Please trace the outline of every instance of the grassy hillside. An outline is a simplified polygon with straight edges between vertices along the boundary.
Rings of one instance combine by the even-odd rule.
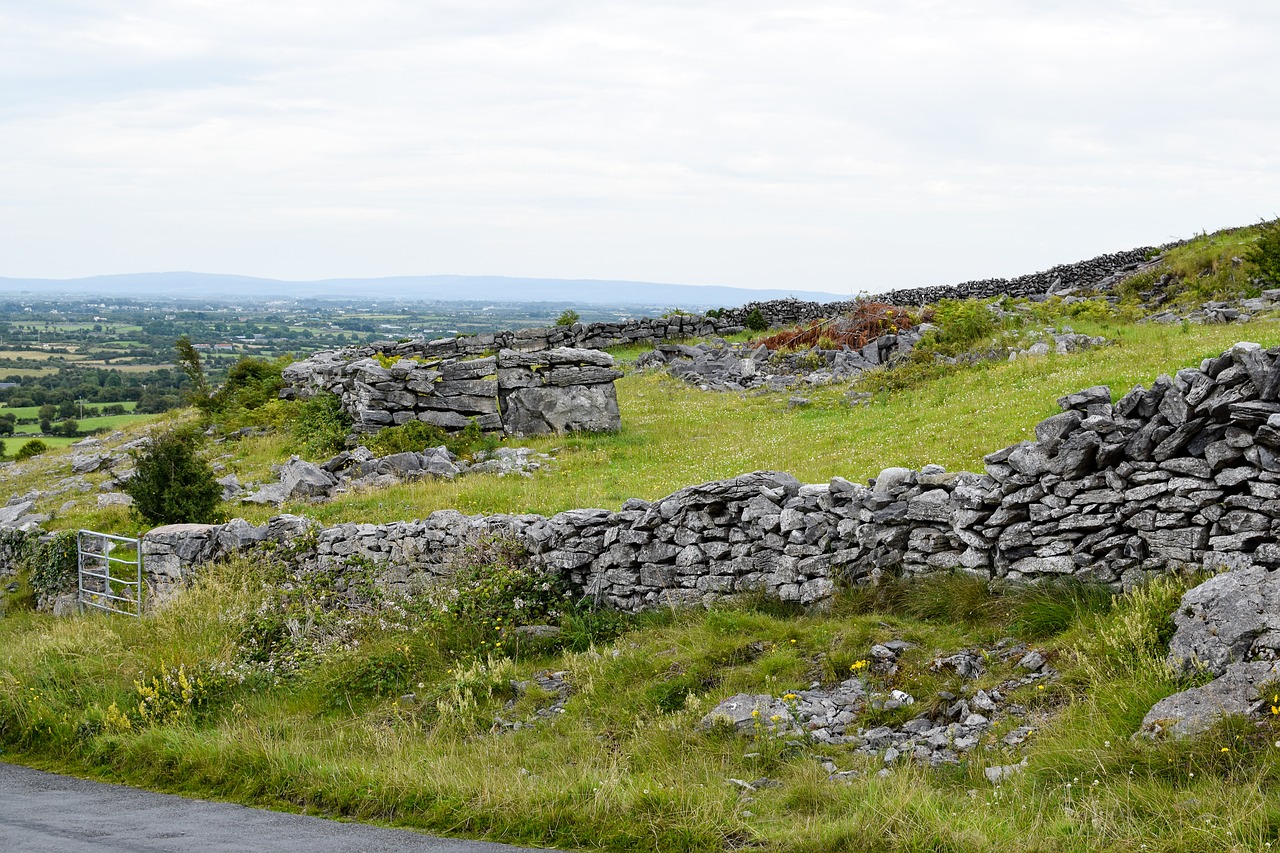
[[[0,748],[5,759],[171,791],[511,842],[567,848],[672,851],[888,851],[1263,850],[1280,843],[1280,714],[1259,723],[1229,720],[1202,738],[1174,743],[1130,739],[1153,702],[1189,685],[1163,667],[1171,614],[1190,579],[1161,581],[1119,597],[1076,584],[1002,589],[962,576],[842,591],[825,612],[805,612],[761,599],[705,610],[628,616],[594,612],[501,548],[471,557],[454,582],[459,593],[446,612],[427,599],[387,601],[371,584],[335,588],[330,577],[296,577],[261,556],[212,569],[168,607],[143,620],[91,616],[60,619],[12,606],[0,621]],[[1280,324],[1266,317],[1238,326],[1135,324],[1132,313],[1059,305],[1042,310],[1039,321],[1113,338],[1114,346],[1074,354],[935,370],[921,363],[892,378],[870,376],[861,387],[878,391],[870,406],[849,407],[842,386],[812,390],[808,407],[787,408],[786,395],[717,395],[650,373],[629,372],[617,385],[624,426],[618,434],[521,440],[556,459],[532,478],[482,475],[403,486],[283,509],[331,522],[411,519],[443,507],[475,512],[552,512],[583,506],[616,507],[629,497],[657,498],[683,486],[760,469],[786,470],[805,481],[863,480],[889,465],[979,470],[983,454],[1030,436],[1035,423],[1057,410],[1056,397],[1095,384],[1110,384],[1114,397],[1244,340],[1280,345]],[[870,707],[857,722],[865,728],[894,724],[1008,683],[1017,675],[1009,640],[1040,650],[1057,674],[1009,689],[993,729],[955,763],[932,768],[757,727],[742,735],[698,723],[715,704],[738,691],[779,697],[861,676],[877,701],[905,690],[915,705]],[[277,427],[268,435],[212,445],[210,458],[245,481],[267,479],[270,465],[304,446],[288,426],[295,409],[272,402],[256,417]],[[126,512],[63,492],[40,499],[56,527],[136,531],[142,526]],[[71,473],[67,454],[53,453],[0,471],[0,490],[56,489]],[[972,681],[932,665],[939,655],[972,650],[987,668]],[[869,666],[874,643],[909,642],[893,672]],[[538,639],[513,629],[518,624],[557,624],[558,637]],[[1024,761],[1021,771],[993,786],[983,770]],[[257,522],[281,510],[228,507]],[[92,490],[108,475],[87,475]]]

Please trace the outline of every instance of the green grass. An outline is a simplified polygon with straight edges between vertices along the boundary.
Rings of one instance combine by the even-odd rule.
[[[1132,300],[1138,293],[1150,290],[1160,277],[1167,274],[1174,279],[1162,290],[1177,306],[1192,307],[1209,300],[1218,300],[1257,295],[1259,289],[1248,280],[1257,273],[1249,265],[1240,262],[1247,250],[1260,236],[1262,225],[1226,229],[1210,234],[1204,234],[1166,251],[1160,263],[1153,269],[1132,277],[1119,285],[1118,291],[1121,296]]]
[[[840,598],[828,614],[776,616],[744,606],[633,618],[625,634],[576,651],[526,650],[511,658],[489,658],[431,623],[389,634],[370,619],[356,629],[360,644],[275,681],[250,668],[244,682],[218,674],[247,670],[236,638],[261,610],[260,566],[245,561],[212,572],[167,609],[144,621],[94,616],[63,619],[20,612],[0,621],[0,740],[10,760],[165,790],[515,843],[618,850],[717,851],[743,847],[785,851],[906,850],[1075,851],[1125,848],[1255,850],[1280,840],[1280,808],[1273,803],[1280,767],[1275,730],[1226,724],[1203,739],[1173,745],[1128,740],[1148,705],[1179,687],[1150,651],[1153,605],[1177,599],[1178,586],[1126,597],[1113,609],[1086,608],[1043,644],[1064,675],[1049,691],[1021,696],[1037,721],[1027,771],[995,789],[982,777],[982,767],[1019,761],[1021,753],[992,743],[976,749],[961,765],[933,770],[902,764],[881,778],[881,762],[841,748],[698,729],[696,723],[717,701],[737,691],[775,694],[844,678],[845,662],[865,657],[871,644],[897,638],[913,642],[896,677],[871,676],[872,689],[902,688],[920,697],[963,686],[927,670],[935,653],[987,643],[1016,629],[1030,603],[993,594],[965,579],[902,591],[886,611],[859,613],[863,602]],[[518,732],[490,731],[492,718],[512,695],[508,682],[543,669],[564,670],[575,690],[559,718]],[[969,626],[941,601],[985,602],[987,618]],[[847,784],[828,782],[823,760],[862,773]],[[139,714],[138,701],[154,694],[171,700],[166,713]],[[192,686],[188,702],[177,688],[154,687],[180,671]],[[730,779],[776,781],[745,798]],[[989,686],[1008,672],[999,664],[976,686]]]
[[[861,482],[890,466],[920,467],[933,462],[954,470],[981,470],[983,454],[1033,436],[1034,424],[1057,411],[1056,398],[1095,384],[1109,384],[1116,399],[1136,384],[1148,385],[1162,372],[1171,374],[1244,338],[1269,346],[1280,344],[1280,324],[1260,320],[1247,326],[1192,326],[1187,332],[1156,325],[1126,325],[1098,330],[1120,340],[1116,346],[1068,355],[990,363],[956,370],[906,391],[880,397],[873,405],[855,408],[843,404],[844,386],[812,390],[808,408],[787,409],[785,395],[740,395],[705,392],[655,372],[629,374],[616,383],[624,427],[616,434],[532,438],[513,442],[556,454],[556,461],[532,478],[481,476],[406,485],[319,505],[295,505],[288,509],[329,521],[381,521],[421,517],[435,509],[454,508],[470,513],[533,512],[548,514],[579,507],[616,508],[629,497],[656,499],[685,486],[759,470],[784,470],[807,482],[826,482],[834,475]],[[229,463],[242,480],[264,479],[289,445],[281,436],[237,444],[236,458]],[[245,516],[261,521],[273,511],[245,508]]]
[[[37,406],[15,407],[6,406],[0,409],[0,414],[12,414],[19,419],[30,419],[39,417],[39,411],[41,407]],[[122,405],[127,413],[133,412],[137,405],[137,401],[120,401],[112,403],[93,403],[88,405],[101,409],[105,405]]]
[[[12,437],[3,437],[7,456],[12,457],[28,442],[37,438],[51,448],[66,448],[80,439],[60,436],[49,436],[45,437],[29,434],[24,434],[20,431]]]

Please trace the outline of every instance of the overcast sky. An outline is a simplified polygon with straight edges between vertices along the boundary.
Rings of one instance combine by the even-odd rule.
[[[0,0],[0,276],[62,277],[141,271],[192,270],[298,279],[443,273],[621,279],[852,292],[1024,273],[1098,254],[1280,215],[1280,3],[1095,0],[817,2],[756,0],[458,0]]]

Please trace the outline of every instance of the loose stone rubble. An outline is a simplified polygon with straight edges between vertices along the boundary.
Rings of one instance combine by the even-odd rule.
[[[239,497],[242,503],[279,505],[286,502],[304,500],[320,502],[352,490],[381,488],[428,478],[451,480],[460,475],[471,473],[530,476],[552,457],[523,447],[501,447],[491,451],[478,451],[472,463],[461,459],[442,445],[419,452],[403,452],[379,457],[362,445],[319,464],[311,463],[294,456],[286,462],[272,467],[278,482],[263,485],[248,495],[233,474],[218,480],[224,489],[224,500]]]
[[[1026,718],[1027,708],[1008,702],[1005,697],[1017,689],[1056,678],[1057,672],[1046,666],[1042,654],[1012,640],[1004,640],[992,650],[965,650],[936,658],[930,668],[951,670],[965,682],[982,676],[984,655],[1012,663],[1026,674],[1004,681],[994,688],[971,690],[965,697],[943,691],[931,702],[922,702],[898,689],[883,695],[870,692],[867,680],[856,676],[826,690],[815,682],[809,689],[778,695],[738,693],[725,699],[699,721],[700,729],[724,724],[745,736],[806,737],[818,743],[855,746],[855,752],[880,757],[886,765],[908,759],[931,766],[958,762],[961,755],[985,740],[989,732],[1007,718]],[[860,724],[868,710],[887,711],[919,704],[941,709],[933,714],[927,710],[898,726],[879,725],[869,729]],[[897,641],[873,647],[870,655],[881,662],[881,672],[896,671],[898,653],[910,645]],[[1020,725],[1008,731],[999,741],[1006,747],[1019,747],[1031,734],[1031,726]]]
[[[911,350],[932,326],[923,325],[894,334],[882,335],[859,350],[826,350],[815,347],[796,353],[776,353],[763,346],[752,347],[745,344],[728,344],[721,340],[695,345],[661,344],[636,360],[639,367],[665,367],[670,375],[700,386],[705,390],[734,391],[757,388],[780,391],[800,385],[818,386],[850,380]]]
[[[495,719],[494,728],[514,731],[534,726],[562,714],[572,691],[567,679],[568,671],[543,670],[534,674],[530,679],[522,681],[513,681],[511,685],[517,696],[505,704],[501,712]],[[520,700],[526,696],[534,686],[551,700],[534,709],[532,714],[520,719],[510,719],[518,709]]]
[[[801,386],[820,386],[855,380],[866,371],[888,364],[907,355],[933,326],[926,323],[909,330],[880,336],[859,350],[830,350],[814,347],[794,353],[775,353],[766,347],[727,343],[719,339],[697,345],[661,344],[638,358],[636,364],[642,368],[664,367],[670,375],[709,391],[740,391],[751,389],[783,391]],[[1008,351],[1008,360],[1056,353],[1063,354],[1110,343],[1104,338],[1046,329],[1039,340],[1023,349]],[[1004,357],[1001,353],[981,354],[977,360]],[[939,356],[940,361],[956,363],[958,359]],[[860,404],[864,396],[850,402]]]

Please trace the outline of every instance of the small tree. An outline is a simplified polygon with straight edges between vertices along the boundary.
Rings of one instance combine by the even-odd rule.
[[[174,347],[177,353],[177,362],[179,367],[188,378],[191,384],[190,397],[191,403],[199,407],[208,406],[210,398],[210,390],[200,355],[188,337],[184,335],[175,342]]]
[[[555,326],[571,326],[580,321],[580,314],[571,308],[566,308],[555,322]]]
[[[769,326],[768,322],[757,305],[746,317],[744,323],[747,329],[754,331],[762,331],[767,330]]]
[[[1244,258],[1257,272],[1263,278],[1274,283],[1280,283],[1280,219],[1263,226],[1259,238],[1244,252]]]
[[[173,430],[153,438],[149,448],[140,453],[134,451],[135,473],[123,489],[134,501],[134,511],[144,520],[157,525],[181,523],[206,523],[215,521],[222,491],[211,468],[199,453],[201,437],[191,428]]]

